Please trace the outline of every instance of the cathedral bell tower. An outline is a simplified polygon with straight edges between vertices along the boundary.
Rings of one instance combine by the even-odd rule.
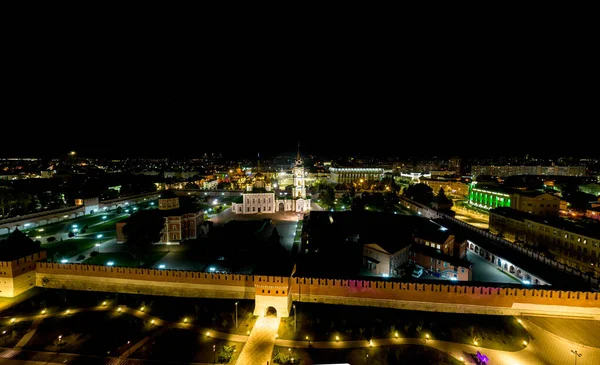
[[[293,170],[293,186],[292,190],[293,194],[293,198],[301,198],[306,199],[306,190],[305,183],[303,162],[300,157],[299,152],[299,143],[298,145],[298,152],[297,156]]]

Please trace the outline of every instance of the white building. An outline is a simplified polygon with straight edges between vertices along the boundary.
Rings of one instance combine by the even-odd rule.
[[[232,211],[237,214],[246,214],[273,213],[278,211],[306,212],[310,211],[310,198],[306,196],[305,174],[299,154],[292,172],[293,178],[292,197],[276,197],[270,181],[260,172],[255,175],[253,183],[246,186],[246,191],[242,196],[241,202],[236,202],[232,203]]]

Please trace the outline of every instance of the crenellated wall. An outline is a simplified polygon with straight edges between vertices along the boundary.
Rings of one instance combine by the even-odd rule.
[[[292,300],[304,302],[372,306],[447,312],[519,315],[523,313],[600,317],[600,293],[590,292],[577,292],[537,289],[484,287],[437,284],[404,283],[380,281],[325,279],[294,278],[292,282]]]
[[[46,287],[156,295],[217,298],[256,299],[256,313],[262,315],[269,306],[275,307],[279,316],[288,316],[292,301],[382,307],[447,312],[512,315],[530,314],[544,314],[600,318],[600,292],[575,292],[539,289],[504,288],[435,284],[405,283],[384,281],[296,278],[272,276],[236,275],[170,270],[125,268],[76,264],[65,264],[37,262],[37,286]]]

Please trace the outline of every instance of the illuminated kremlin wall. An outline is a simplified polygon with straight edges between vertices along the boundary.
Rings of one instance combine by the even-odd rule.
[[[38,262],[36,270],[36,285],[41,287],[140,294],[191,297],[245,299],[256,299],[255,314],[262,315],[268,306],[276,307],[279,316],[288,316],[292,301],[384,307],[447,312],[513,315],[530,314],[547,314],[592,317],[600,320],[600,293],[549,290],[462,286],[457,285],[402,283],[382,281],[297,278],[270,276],[232,275],[169,270],[122,268],[79,264],[63,264]]]

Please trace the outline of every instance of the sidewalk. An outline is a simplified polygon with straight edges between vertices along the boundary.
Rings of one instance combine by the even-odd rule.
[[[270,363],[272,359],[273,348],[275,344],[275,340],[280,322],[280,318],[268,317],[260,317],[256,322],[246,343],[242,350],[238,359],[235,365],[260,365]]]

